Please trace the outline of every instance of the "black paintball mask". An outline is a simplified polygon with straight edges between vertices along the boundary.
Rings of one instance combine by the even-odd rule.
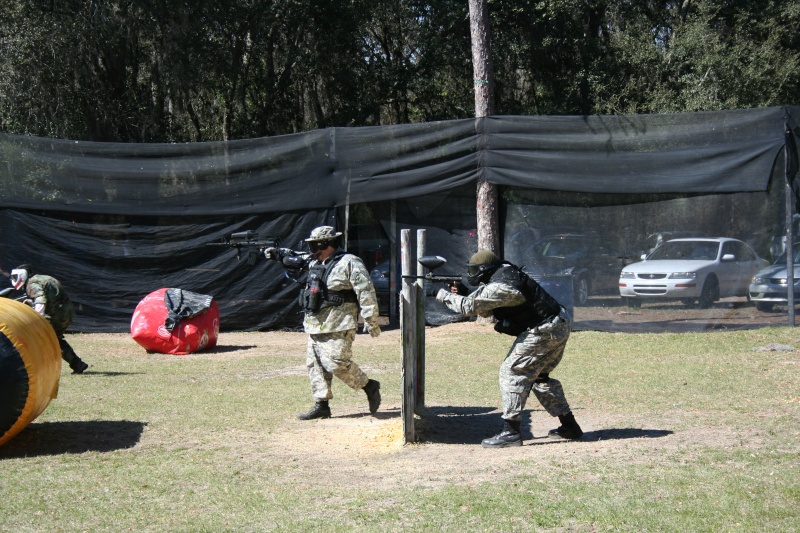
[[[318,259],[321,252],[325,250],[329,247],[337,247],[337,242],[334,238],[333,240],[315,241],[309,241],[308,244],[311,254],[314,259]]]
[[[477,286],[481,283],[487,283],[493,274],[501,264],[500,259],[492,252],[488,250],[480,250],[472,256],[467,264],[468,273],[467,278],[470,285]]]

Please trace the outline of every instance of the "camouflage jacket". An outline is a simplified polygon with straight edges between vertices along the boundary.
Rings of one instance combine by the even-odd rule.
[[[352,329],[357,329],[359,308],[365,321],[371,325],[377,325],[379,314],[376,293],[368,272],[362,260],[355,255],[346,253],[338,261],[328,276],[326,284],[329,291],[344,291],[351,290],[355,293],[357,302],[345,302],[341,305],[326,307],[315,313],[306,313],[304,320],[304,329],[306,333],[312,334],[337,332]],[[312,260],[309,267],[316,265],[317,261]]]
[[[58,333],[63,333],[71,323],[74,317],[74,307],[66,292],[58,280],[50,276],[44,275],[33,275],[26,284],[26,292],[34,307],[41,306],[44,316]]]
[[[492,311],[497,308],[518,306],[525,303],[525,296],[518,290],[509,284],[500,282],[492,282],[488,284],[482,284],[474,291],[465,297],[451,292],[445,296],[443,303],[450,309],[463,315],[487,317],[492,316]]]

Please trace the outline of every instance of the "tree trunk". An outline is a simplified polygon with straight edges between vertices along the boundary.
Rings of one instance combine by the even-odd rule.
[[[475,109],[476,120],[494,114],[494,77],[491,52],[487,0],[469,0],[470,23],[474,79]],[[496,185],[485,182],[485,168],[481,162],[478,168],[477,203],[477,224],[478,248],[492,251],[499,254],[500,243],[498,225],[498,194]]]

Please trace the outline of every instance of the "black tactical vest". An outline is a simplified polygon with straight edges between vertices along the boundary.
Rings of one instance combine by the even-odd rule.
[[[299,302],[305,312],[315,313],[326,307],[342,305],[345,302],[356,302],[356,297],[355,292],[351,290],[341,291],[329,291],[326,283],[332,269],[346,253],[344,250],[337,250],[331,259],[327,264],[318,263],[309,269],[306,283],[304,288],[300,291]]]
[[[523,294],[526,302],[518,306],[497,308],[492,311],[498,322],[495,328],[498,332],[510,334],[515,336],[529,328],[535,327],[557,316],[561,311],[561,305],[535,281],[519,268],[505,261],[490,278],[490,282],[501,282],[510,285]]]

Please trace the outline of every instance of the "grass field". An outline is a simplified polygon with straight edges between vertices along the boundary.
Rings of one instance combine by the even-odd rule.
[[[216,351],[185,356],[147,354],[125,334],[69,335],[69,341],[91,366],[86,375],[73,375],[64,367],[58,398],[19,435],[0,448],[0,531],[29,532],[86,531],[580,531],[800,531],[800,330],[784,327],[728,332],[643,335],[575,332],[556,373],[586,434],[581,442],[556,442],[543,436],[557,424],[531,399],[524,422],[524,447],[486,451],[479,442],[500,430],[497,368],[512,338],[495,334],[488,325],[461,323],[426,330],[426,413],[416,421],[422,442],[403,445],[400,412],[400,333],[390,329],[376,339],[359,334],[353,358],[374,378],[381,381],[384,402],[377,416],[368,416],[365,395],[335,381],[332,420],[297,422],[293,416],[312,405],[304,365],[305,335],[291,332],[222,333]]]

